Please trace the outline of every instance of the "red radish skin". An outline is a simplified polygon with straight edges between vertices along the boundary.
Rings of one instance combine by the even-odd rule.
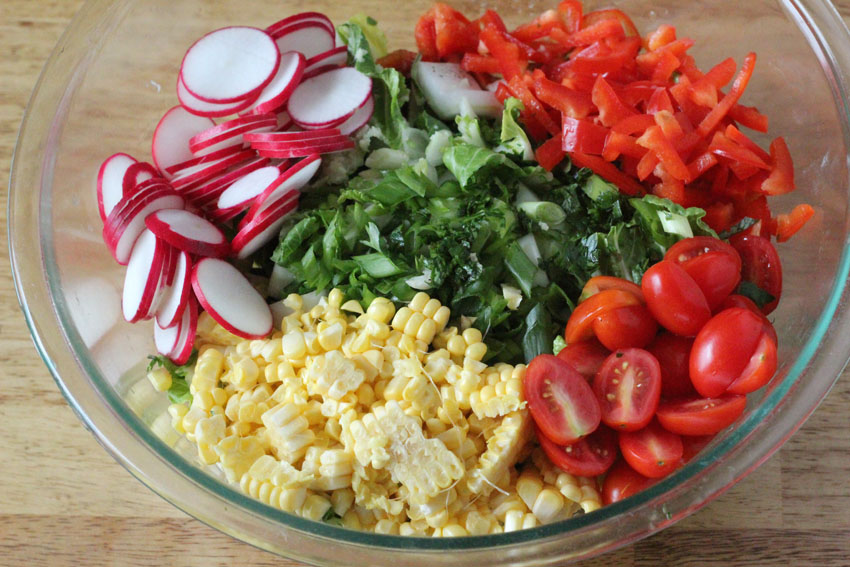
[[[306,60],[335,47],[335,37],[334,32],[330,31],[321,22],[305,20],[275,30],[272,35],[280,53],[295,51],[300,52]]]
[[[279,67],[277,72],[270,83],[266,86],[257,99],[247,110],[256,114],[272,113],[284,106],[289,97],[301,80],[305,67],[305,60],[304,55],[296,51],[282,53]]]
[[[269,158],[258,157],[241,165],[232,170],[221,173],[210,179],[194,186],[184,191],[183,196],[189,201],[202,200],[208,197],[214,200],[232,184],[252,172],[264,167],[268,166],[270,162]]]
[[[277,120],[273,119],[268,121],[258,122],[248,127],[244,127],[222,134],[214,139],[198,143],[195,147],[195,156],[204,156],[219,151],[224,148],[233,147],[242,148],[246,146],[243,136],[248,133],[254,133],[273,132],[277,127]]]
[[[171,175],[172,179],[186,174],[186,170],[223,159],[238,153],[243,149],[238,146],[227,147],[206,155],[193,157],[187,160],[174,165],[166,169],[166,172]]]
[[[338,127],[342,135],[349,135],[355,132],[368,123],[372,116],[374,111],[374,99],[370,95],[366,102],[348,119]]]
[[[207,154],[220,148],[209,149],[210,147],[246,132],[250,132],[259,127],[264,127],[270,124],[276,127],[278,118],[273,114],[258,114],[256,115],[245,115],[213,126],[192,136],[188,142],[189,148],[193,155],[197,157],[200,150],[205,150]]]
[[[176,248],[198,256],[223,257],[227,256],[231,250],[227,239],[221,230],[204,218],[185,210],[167,209],[154,212],[145,219],[146,227],[159,238]]]
[[[285,171],[275,183],[270,186],[259,196],[255,200],[244,219],[244,223],[249,223],[257,214],[266,209],[272,207],[290,191],[298,191],[309,182],[321,166],[322,160],[320,156],[314,154],[303,159]]]
[[[195,264],[192,273],[192,286],[198,300],[211,317],[230,332],[246,339],[260,339],[272,332],[273,322],[271,311],[263,298],[239,270],[225,261],[212,258],[203,258]]]
[[[369,77],[351,67],[344,67],[326,72],[301,82],[292,94],[288,103],[287,109],[294,122],[302,127],[335,125],[333,123],[350,116],[365,103],[371,94],[372,82]]]
[[[187,160],[193,157],[188,144],[192,136],[215,125],[214,121],[207,117],[194,115],[179,105],[167,111],[159,121],[153,135],[151,151],[154,164],[163,175],[167,176],[166,169],[173,165]]]
[[[251,148],[258,150],[279,150],[283,151],[287,150],[303,148],[313,146],[324,146],[345,143],[351,141],[349,137],[338,134],[339,135],[317,137],[308,139],[298,140],[260,141],[251,142]]]
[[[277,150],[257,149],[258,155],[271,158],[277,158],[282,159],[303,157],[315,154],[324,154],[348,150],[355,147],[355,143],[351,140],[346,140],[331,143],[307,146],[285,150]]]
[[[105,222],[103,233],[104,240],[117,262],[122,265],[126,265],[129,260],[131,251],[136,240],[145,228],[144,223],[146,216],[158,210],[173,208],[178,209],[184,207],[185,203],[184,199],[172,190],[161,188],[156,188],[148,192],[136,193],[117,205]]]
[[[132,323],[141,320],[152,310],[156,308],[156,291],[161,278],[164,259],[168,252],[166,244],[158,239],[152,232],[145,230],[138,238],[133,247],[126,269],[122,297],[122,310],[125,320]]]
[[[198,100],[216,104],[238,103],[256,97],[271,80],[278,69],[280,54],[274,40],[263,30],[245,26],[231,26],[212,31],[195,42],[186,53],[180,66],[180,76],[187,91]]]
[[[347,62],[347,46],[340,46],[318,54],[306,61],[302,79],[306,79],[325,71],[344,66]]]
[[[325,26],[329,33],[334,34],[335,30],[334,26],[330,19],[324,14],[317,12],[302,12],[285,18],[269,26],[266,30],[273,38],[277,31],[287,28],[296,23],[311,22],[316,22],[321,23]]]
[[[97,203],[101,220],[105,221],[116,205],[124,195],[123,188],[123,179],[128,168],[138,162],[133,157],[125,153],[117,153],[110,156],[102,163],[97,176]]]
[[[176,365],[183,365],[188,361],[191,355],[197,330],[198,316],[198,309],[197,302],[191,296],[179,324],[179,335],[174,350],[170,353],[169,357]]]
[[[184,251],[178,251],[174,280],[171,285],[164,293],[155,315],[156,325],[162,328],[171,327],[179,322],[184,310],[190,299],[191,291],[191,260],[189,254]],[[160,351],[163,355],[169,353]]]
[[[268,166],[257,170],[243,177],[228,187],[220,196],[217,203],[217,208],[221,210],[230,210],[236,208],[243,210],[249,207],[256,198],[263,194],[265,190],[278,180],[282,175],[279,169],[274,166]]]
[[[251,98],[236,103],[224,104],[219,104],[203,101],[191,94],[183,83],[182,79],[178,76],[177,87],[177,93],[178,99],[182,107],[188,112],[198,116],[211,118],[229,116],[250,107],[253,103],[255,99]]]
[[[160,176],[159,171],[150,164],[146,162],[138,162],[131,165],[127,170],[122,181],[122,189],[124,196],[135,192],[138,185],[144,182]]]
[[[172,180],[172,184],[175,189],[179,189],[187,190],[191,186],[202,183],[212,178],[219,173],[224,171],[228,168],[249,161],[256,157],[256,153],[252,150],[244,150],[222,159],[197,166],[186,170]]]
[[[263,143],[268,142],[296,142],[332,136],[339,136],[341,131],[337,128],[326,128],[306,131],[282,132],[254,133],[245,135],[245,140],[250,144],[257,142]]]
[[[296,210],[298,202],[297,192],[293,192],[293,198],[281,202],[275,207],[262,212],[258,217],[242,227],[232,241],[232,249],[236,259],[244,259],[248,257],[277,236],[287,216]]]

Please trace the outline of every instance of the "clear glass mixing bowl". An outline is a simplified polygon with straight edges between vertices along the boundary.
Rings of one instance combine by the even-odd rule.
[[[744,102],[757,105],[771,119],[771,135],[785,135],[795,159],[799,191],[776,200],[776,210],[786,211],[799,202],[810,202],[818,212],[808,226],[780,251],[785,270],[785,292],[775,318],[781,346],[779,374],[769,386],[751,396],[746,414],[688,465],[636,497],[571,520],[504,535],[450,539],[405,538],[350,531],[288,515],[241,494],[210,470],[200,467],[163,421],[164,398],[156,395],[143,377],[144,357],[154,350],[148,325],[128,325],[121,319],[119,297],[124,270],[113,262],[101,240],[101,224],[95,203],[94,176],[103,157],[120,150],[148,160],[152,130],[165,110],[176,103],[174,84],[181,56],[192,40],[209,30],[231,23],[263,26],[300,10],[323,10],[338,24],[360,11],[380,20],[394,47],[412,47],[413,21],[430,5],[428,0],[401,3],[370,0],[302,2],[171,0],[92,0],[84,6],[57,46],[40,79],[23,124],[13,166],[9,202],[10,248],[18,295],[38,349],[72,407],[109,452],[137,478],[184,511],[233,536],[278,554],[320,564],[436,566],[443,565],[553,565],[598,554],[644,537],[694,512],[767,459],[810,415],[835,382],[850,354],[850,314],[845,286],[850,265],[848,242],[848,74],[850,70],[850,36],[831,4],[817,0],[688,1],[670,0],[617,2],[644,30],[668,21],[697,42],[692,52],[703,67],[733,55],[739,63],[748,50],[758,52],[757,70]],[[554,0],[493,1],[487,3],[515,23],[554,4]],[[469,14],[483,9],[484,2],[455,2]]]

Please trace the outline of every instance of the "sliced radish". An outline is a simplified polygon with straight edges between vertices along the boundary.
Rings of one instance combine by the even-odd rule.
[[[297,208],[298,201],[297,197],[298,193],[294,191],[292,198],[280,201],[275,207],[265,210],[254,219],[241,228],[232,241],[232,251],[238,259],[243,259],[248,257],[274,238],[279,232],[287,216]]]
[[[277,125],[277,118],[272,114],[267,115],[262,115],[263,119],[254,121],[222,131],[212,136],[204,138],[199,137],[190,141],[190,148],[195,156],[203,156],[215,153],[229,147],[240,147],[244,145],[243,135],[247,133],[266,132],[270,132],[276,129]]]
[[[176,365],[183,365],[188,361],[191,355],[197,330],[198,314],[198,308],[196,300],[190,296],[190,297],[179,324],[179,333],[175,347],[168,356]]]
[[[202,183],[212,178],[219,173],[224,171],[228,168],[246,162],[255,158],[257,153],[250,149],[244,150],[221,159],[198,165],[183,171],[180,175],[175,177],[172,181],[173,187],[178,190],[182,189],[187,191],[190,186]]]
[[[247,108],[254,102],[254,98],[250,98],[236,103],[222,104],[213,103],[201,100],[191,94],[183,83],[182,79],[178,76],[177,87],[177,93],[178,99],[183,108],[188,112],[195,115],[205,117],[222,117],[234,114]]]
[[[191,269],[191,260],[189,254],[184,251],[178,251],[176,267],[172,284],[165,290],[155,315],[157,327],[167,328],[172,326],[178,322],[190,298],[191,283],[190,279]],[[168,354],[167,350],[162,354]]]
[[[273,38],[263,30],[245,26],[231,26],[212,31],[195,42],[186,53],[181,64],[180,75],[187,90],[199,100],[218,104],[239,102],[255,96],[269,83],[276,72],[280,61],[280,54]]]
[[[370,78],[354,68],[345,67],[324,72],[302,82],[291,95],[287,109],[292,118],[298,126],[306,127],[330,124],[350,116],[365,103],[371,94],[372,82]]]
[[[274,39],[280,53],[295,51],[302,53],[306,60],[334,48],[335,44],[334,32],[328,30],[322,22],[305,20],[275,30],[271,35]]]
[[[277,118],[277,126],[276,131],[281,132],[289,131],[297,127],[294,122],[285,110],[278,113]]]
[[[98,209],[101,219],[105,221],[113,209],[123,196],[123,179],[128,168],[138,161],[127,153],[117,153],[106,158],[99,169],[97,177],[97,199]]]
[[[255,102],[245,111],[259,114],[275,112],[284,105],[293,91],[300,81],[304,70],[306,61],[304,55],[296,51],[282,53],[278,71],[272,80],[263,90]]]
[[[183,196],[188,200],[193,202],[209,198],[215,201],[231,184],[252,172],[267,166],[270,162],[269,158],[264,158],[258,157],[239,165],[229,171],[224,172],[210,179],[183,192]]]
[[[324,129],[290,132],[274,132],[245,134],[245,141],[251,144],[255,142],[278,142],[285,141],[296,142],[318,138],[341,135],[339,128],[324,128]]]
[[[154,132],[152,142],[152,158],[156,167],[164,174],[169,166],[188,160],[193,157],[188,144],[191,137],[215,125],[214,121],[207,117],[194,115],[181,106],[175,106],[166,112],[160,120]]]
[[[212,258],[203,258],[195,264],[192,273],[192,286],[198,300],[206,311],[220,324],[230,332],[247,339],[261,339],[271,332],[273,324],[271,311],[263,298],[239,270],[225,261]]]
[[[302,80],[315,76],[323,72],[344,66],[347,64],[347,46],[340,46],[319,54],[307,60],[303,74]]]
[[[339,131],[344,135],[349,135],[366,125],[370,121],[374,111],[374,99],[371,95],[364,105],[359,108],[352,116],[339,126]]]
[[[334,145],[340,143],[350,142],[351,140],[348,136],[338,135],[332,135],[301,139],[279,140],[255,141],[251,142],[251,148],[258,150],[278,150],[283,151],[293,149],[297,149],[312,146]]]
[[[317,12],[302,12],[283,19],[266,28],[267,32],[274,37],[276,32],[289,27],[293,24],[307,22],[307,21],[320,23],[325,26],[329,33],[333,34],[335,31],[335,27],[329,18],[324,14]]]
[[[134,243],[145,228],[145,219],[147,215],[161,209],[178,209],[183,208],[185,203],[183,198],[172,190],[158,187],[144,192],[140,192],[123,199],[113,210],[107,218],[104,225],[103,234],[104,240],[116,260],[119,264],[126,265],[129,260]]]
[[[355,142],[345,137],[344,139],[330,141],[326,143],[321,142],[315,144],[291,147],[287,149],[273,149],[257,148],[258,155],[265,157],[286,159],[293,158],[304,157],[316,154],[320,155],[349,150],[355,147]]]
[[[158,237],[172,246],[195,255],[217,257],[224,257],[231,251],[227,238],[217,227],[204,218],[185,210],[172,209],[155,211],[145,219],[146,227]]]
[[[249,207],[251,203],[282,176],[278,167],[272,166],[267,166],[248,174],[232,184],[221,194],[218,200],[217,208],[222,209],[231,209],[239,207],[243,210]]]
[[[156,308],[156,292],[161,278],[163,262],[168,253],[167,244],[160,240],[149,230],[144,230],[135,242],[130,255],[125,275],[122,298],[122,310],[125,320],[132,323],[142,319],[152,310]]]
[[[243,220],[247,224],[264,210],[274,207],[279,201],[287,197],[288,192],[298,191],[307,184],[317,172],[322,162],[321,156],[311,155],[303,159],[285,171],[277,181],[266,189],[261,195],[257,197]]]
[[[194,145],[208,141],[237,128],[244,127],[249,127],[259,122],[276,120],[275,114],[246,114],[207,128],[193,135],[188,141],[190,149]]]
[[[194,157],[182,162],[173,165],[166,170],[173,178],[182,176],[188,170],[204,164],[208,164],[241,152],[242,148],[238,146],[234,146],[221,149],[206,155]]]
[[[127,170],[122,181],[122,190],[125,195],[133,193],[139,184],[159,176],[159,171],[150,164],[146,162],[138,162],[131,165]]]
[[[154,326],[154,343],[158,353],[166,356],[170,355],[176,346],[180,331],[179,321],[168,327],[163,328],[156,324]]]

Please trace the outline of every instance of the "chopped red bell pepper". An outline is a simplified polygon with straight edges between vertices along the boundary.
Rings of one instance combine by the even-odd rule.
[[[627,106],[620,98],[608,82],[602,77],[598,77],[595,83],[591,94],[593,103],[596,105],[599,111],[599,119],[602,124],[606,126],[611,127],[624,119],[636,114],[635,110]]]
[[[716,202],[706,207],[706,214],[703,219],[709,227],[719,233],[730,229],[733,225],[734,207],[732,203],[722,202]]]
[[[493,27],[499,31],[503,32],[507,32],[507,29],[502,18],[498,13],[491,9],[487,9],[481,17],[474,21],[480,30],[482,30],[487,27]]]
[[[629,63],[633,63],[635,56],[641,48],[640,38],[634,37],[628,37],[612,46],[603,42],[599,42],[585,48],[573,55],[566,64],[569,69],[577,73],[599,75],[618,72]]]
[[[560,137],[554,136],[539,146],[535,152],[535,157],[542,168],[550,171],[562,161],[566,155],[562,148],[562,141]]]
[[[651,151],[647,151],[647,153],[641,158],[636,167],[637,176],[640,181],[645,181],[653,172],[660,161],[656,154]]]
[[[586,154],[601,155],[605,146],[605,142],[610,129],[596,124],[588,120],[577,119],[563,114],[562,119],[562,149],[567,152],[573,152],[577,151]]]
[[[606,161],[600,157],[584,154],[580,152],[573,152],[568,154],[572,162],[579,167],[586,167],[607,181],[615,185],[624,193],[628,195],[637,196],[641,195],[645,193],[643,186],[631,177],[625,174],[612,164]]]
[[[690,172],[673,144],[664,134],[662,130],[659,126],[655,125],[648,128],[644,134],[637,141],[637,143],[655,153],[661,163],[669,175],[675,179],[686,182],[690,181]]]
[[[439,61],[439,54],[436,43],[435,16],[435,9],[433,8],[420,17],[415,27],[414,34],[418,49],[424,61]]]
[[[599,21],[610,19],[615,19],[620,22],[626,37],[641,37],[631,18],[619,9],[602,9],[589,12],[582,17],[581,26],[582,29],[586,28]]]
[[[506,40],[504,34],[492,27],[488,27],[481,31],[479,36],[493,57],[499,61],[501,72],[506,81],[516,77],[521,77],[524,73],[527,67],[527,61],[518,46]]]
[[[588,93],[577,91],[549,80],[541,72],[539,76],[535,75],[534,91],[539,100],[566,115],[576,118],[586,118],[594,109],[591,97]]]
[[[653,115],[656,125],[660,127],[665,137],[666,137],[672,142],[674,142],[682,137],[684,133],[682,126],[672,112],[667,110],[660,110]]]
[[[404,75],[409,77],[413,62],[414,62],[417,56],[417,53],[404,49],[399,49],[389,53],[383,57],[379,58],[376,62],[383,67],[396,69]]]
[[[661,48],[658,52],[662,53],[652,72],[652,82],[659,84],[667,84],[671,76],[680,66],[680,60],[675,54],[665,48]]]
[[[561,29],[566,31],[563,19],[560,13],[554,10],[547,10],[537,17],[532,22],[523,25],[515,29],[510,35],[524,42],[528,42],[540,39],[549,35],[555,29]]]
[[[716,128],[721,121],[738,101],[742,95],[753,73],[756,60],[756,54],[751,52],[745,58],[741,69],[734,81],[729,93],[718,102],[717,106],[714,107],[697,127],[697,131],[701,136],[706,137]]]
[[[478,45],[478,26],[470,21],[458,11],[443,3],[438,2],[433,5],[436,46],[440,58],[445,58],[450,55],[463,53],[476,50]]]
[[[771,167],[753,151],[735,142],[723,133],[718,131],[713,136],[709,149],[714,154],[727,158],[731,161],[757,168],[767,170]]]
[[[687,165],[692,180],[697,179],[713,167],[717,165],[718,161],[714,154],[710,152],[703,152]]]
[[[641,134],[649,127],[655,124],[653,116],[646,114],[636,114],[626,118],[615,124],[611,129],[619,133],[630,135],[635,134]]]
[[[647,104],[646,113],[651,115],[663,110],[672,113],[674,110],[672,102],[666,88],[662,87],[656,87]]]
[[[790,192],[795,189],[793,162],[787,145],[783,137],[778,137],[770,144],[770,152],[773,168],[769,176],[761,185],[761,191],[769,195],[778,195]]]
[[[580,0],[562,0],[557,7],[557,11],[562,21],[567,32],[574,33],[581,29],[583,14],[583,6]]]
[[[482,73],[497,74],[501,73],[501,67],[499,62],[495,57],[479,55],[472,53],[465,53],[460,63],[461,68],[469,72],[477,72]]]
[[[756,108],[737,104],[729,111],[729,117],[736,122],[741,125],[756,131],[764,133],[768,132],[768,117],[760,113]]]
[[[646,46],[649,51],[653,51],[676,40],[676,32],[675,27],[667,24],[661,24],[656,30],[649,34],[646,40]]]
[[[602,156],[606,161],[614,161],[621,155],[639,159],[643,157],[649,150],[640,146],[634,137],[611,130],[605,140]]]
[[[771,156],[732,124],[729,124],[726,128],[725,133],[730,139],[753,152],[757,156],[765,163],[771,163]]]
[[[809,204],[799,204],[788,214],[781,214],[776,217],[776,223],[777,225],[776,234],[778,242],[785,242],[801,229],[814,215],[815,211]]]
[[[613,18],[598,21],[571,34],[564,33],[558,34],[552,33],[551,38],[569,47],[583,47],[610,38],[623,39],[625,35],[623,28],[619,20]]]
[[[561,129],[547,112],[540,102],[532,93],[528,88],[523,80],[518,76],[514,76],[509,80],[508,84],[511,91],[516,97],[520,99],[525,107],[525,110],[530,112],[541,125],[552,135],[561,135]]]

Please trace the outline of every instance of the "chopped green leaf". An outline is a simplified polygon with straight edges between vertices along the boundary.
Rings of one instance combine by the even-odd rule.
[[[172,380],[172,384],[168,391],[168,396],[171,403],[183,404],[187,404],[192,401],[192,397],[187,380],[187,376],[193,371],[198,353],[194,348],[186,363],[179,366],[166,357],[161,355],[151,355],[147,357],[150,361],[147,367],[148,372],[156,368],[161,367],[165,368],[171,376]]]
[[[750,299],[760,308],[762,308],[776,299],[773,295],[762,289],[756,284],[750,281],[741,281],[736,291],[736,293],[744,296]]]
[[[728,240],[732,236],[746,230],[758,222],[756,219],[749,217],[743,217],[741,220],[727,230],[720,233],[718,237],[723,240]]]
[[[559,334],[554,338],[552,350],[554,355],[558,355],[560,351],[564,349],[567,345],[565,340],[563,336]]]

